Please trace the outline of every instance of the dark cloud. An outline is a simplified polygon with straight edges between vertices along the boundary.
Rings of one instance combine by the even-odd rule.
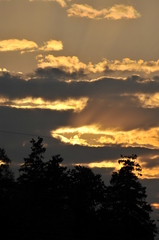
[[[70,79],[78,80],[84,77],[87,77],[87,75],[85,74],[83,69],[78,70],[80,71],[75,71],[71,73],[68,73],[61,68],[62,69],[56,68],[46,67],[48,68],[37,68],[35,72],[35,76],[36,75],[40,77],[45,77],[50,78],[48,77],[53,78],[59,80],[59,79],[65,81],[67,78]]]
[[[85,96],[91,98],[98,98],[103,99],[113,97],[113,98],[118,97],[122,94],[149,93],[154,93],[158,92],[159,85],[159,81],[149,81],[145,82],[145,80],[137,76],[133,76],[124,80],[112,78],[104,77],[101,80],[92,82],[85,81],[81,82],[75,81],[68,83],[64,81],[69,79],[78,78],[79,80],[79,74],[82,78],[83,74],[82,72],[78,73],[67,74],[62,71],[58,69],[37,69],[35,75],[31,76],[30,80],[26,81],[20,76],[13,76],[8,73],[0,76],[0,94],[11,99],[16,98],[24,98],[29,96],[36,97],[40,97],[51,100],[56,99],[61,99],[71,97],[76,97],[74,98]]]
[[[28,97],[36,98],[41,97],[45,100],[52,100],[72,98],[88,97],[89,99],[86,107],[81,112],[48,110],[44,109],[19,109],[8,107],[0,107],[0,116],[1,130],[9,132],[1,132],[0,137],[0,145],[6,149],[14,163],[20,163],[29,151],[29,142],[33,136],[46,136],[45,141],[47,145],[47,156],[60,153],[63,157],[66,164],[79,163],[99,162],[105,160],[116,161],[121,154],[128,155],[135,153],[140,156],[147,155],[147,167],[158,166],[158,160],[149,161],[148,159],[151,154],[159,154],[157,150],[152,150],[140,148],[124,148],[119,145],[110,146],[98,148],[64,144],[58,140],[51,138],[51,131],[61,127],[79,127],[85,125],[97,124],[101,125],[101,129],[108,128],[117,128],[121,130],[142,129],[147,129],[158,126],[158,120],[159,108],[142,108],[138,100],[131,95],[138,92],[149,93],[154,93],[158,91],[159,82],[157,75],[153,81],[146,81],[138,76],[133,76],[124,80],[105,77],[98,81],[91,82],[73,81],[67,84],[64,80],[69,78],[78,77],[73,75],[65,73],[58,69],[37,69],[35,73],[28,81],[24,80],[22,76],[11,75],[10,73],[5,73],[0,76],[0,96],[3,98],[8,98],[10,102],[14,99],[20,99]],[[14,135],[12,132],[19,133]],[[83,72],[78,74],[82,76]],[[27,135],[20,135],[23,133]]]
[[[60,126],[60,121],[63,122],[62,126],[67,126],[78,127],[84,125],[96,124],[97,123],[101,125],[101,128],[117,128],[121,130],[143,129],[147,129],[158,126],[159,108],[156,107],[152,108],[143,108],[137,97],[132,94],[139,93],[157,93],[159,88],[159,82],[156,75],[154,81],[146,81],[138,76],[133,76],[125,80],[119,80],[112,78],[104,78],[98,81],[92,82],[79,82],[75,81],[68,83],[64,81],[68,76],[58,69],[37,69],[35,76],[27,81],[22,78],[22,76],[14,76],[8,73],[3,74],[0,78],[0,94],[1,98],[7,98],[8,100],[7,105],[11,104],[11,101],[15,99],[20,99],[29,97],[36,98],[40,97],[48,101],[61,100],[65,100],[69,98],[73,98],[77,99],[83,97],[88,97],[87,105],[81,112],[75,113],[71,111],[67,113],[55,113],[56,116],[60,115],[58,118],[54,117],[53,123],[57,118]],[[34,125],[37,120],[46,123],[44,111],[42,110],[35,109],[31,111],[25,110],[21,110],[21,113],[28,119],[31,113],[35,113],[31,124]],[[54,115],[55,111],[47,111],[48,119],[52,119],[52,115]],[[48,130],[51,130],[57,126],[53,124],[52,128],[48,123]],[[16,110],[10,109],[10,113]],[[22,126],[20,123],[17,128]],[[1,103],[1,105],[5,105],[5,103]],[[67,115],[67,117],[63,117],[63,115]]]
[[[145,167],[148,168],[153,169],[151,168],[159,167],[159,156],[158,154],[155,158],[154,155],[155,154],[152,155],[144,156],[143,160],[144,162]]]

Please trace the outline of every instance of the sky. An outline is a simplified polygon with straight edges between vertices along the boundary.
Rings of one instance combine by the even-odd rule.
[[[30,152],[30,140],[39,136],[44,138],[44,144],[47,149],[46,158],[51,158],[52,155],[61,154],[64,160],[63,164],[69,167],[79,164],[90,167],[96,172],[101,174],[106,183],[109,184],[111,174],[119,168],[117,160],[123,155],[137,154],[139,162],[142,168],[142,184],[147,187],[148,200],[155,210],[159,208],[159,81],[159,33],[158,28],[159,16],[158,12],[159,6],[159,0],[97,0],[0,0],[0,137],[0,147],[5,149],[7,154],[12,159],[12,167],[16,173],[23,160]]]

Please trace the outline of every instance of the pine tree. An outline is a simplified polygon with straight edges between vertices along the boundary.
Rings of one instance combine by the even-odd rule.
[[[154,222],[150,217],[152,210],[151,206],[146,201],[146,188],[142,186],[137,176],[141,176],[141,166],[137,163],[135,161],[137,158],[136,154],[131,156],[121,156],[121,158],[118,162],[123,165],[121,169],[117,172],[113,172],[110,183],[111,185],[108,189],[109,208],[112,217],[111,222],[113,228],[117,230],[115,235],[119,236],[115,239],[140,240],[153,240],[156,232],[156,226]]]
[[[38,137],[38,139],[36,142],[33,138],[30,142],[32,144],[31,148],[31,152],[27,158],[24,158],[24,162],[21,166],[19,170],[20,174],[21,173],[18,179],[18,182],[21,183],[34,183],[38,181],[42,177],[43,173],[44,164],[43,160],[44,158],[43,154],[45,153],[46,149],[43,145],[43,138]]]

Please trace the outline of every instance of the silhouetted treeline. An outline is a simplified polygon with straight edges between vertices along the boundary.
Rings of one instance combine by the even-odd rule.
[[[122,165],[121,169],[117,172],[113,172],[110,182],[110,186],[106,186],[103,181],[100,174],[94,174],[90,168],[80,166],[76,166],[70,169],[62,165],[64,159],[59,155],[55,155],[48,161],[44,161],[44,154],[46,150],[43,144],[43,139],[39,137],[37,141],[31,139],[31,152],[24,161],[19,170],[20,174],[16,181],[10,167],[11,161],[6,154],[4,149],[0,149],[0,157],[1,161],[0,170],[0,190],[1,216],[0,235],[2,238],[27,240],[37,239],[39,240],[44,239],[48,240],[52,239],[67,240],[93,240],[97,239],[120,240],[153,240],[156,232],[156,225],[149,215],[152,211],[151,207],[146,201],[146,188],[142,186],[137,177],[141,172],[141,168],[139,164],[135,162],[137,156],[135,155],[124,157],[123,155],[119,161]]]

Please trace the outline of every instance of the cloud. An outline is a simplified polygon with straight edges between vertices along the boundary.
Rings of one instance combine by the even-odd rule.
[[[58,51],[63,49],[63,46],[62,41],[52,40],[48,40],[50,41],[45,42],[44,46],[40,47],[39,50],[46,51]]]
[[[39,69],[35,74],[30,76],[27,81],[25,79],[23,75],[13,75],[7,72],[3,72],[0,76],[0,94],[1,106],[11,108],[26,109],[30,109],[34,110],[39,109],[46,109],[52,111],[63,111],[72,112],[69,123],[65,123],[62,127],[66,127],[71,126],[73,129],[72,141],[76,143],[83,141],[82,145],[87,146],[91,144],[95,146],[105,146],[105,144],[122,144],[119,138],[120,134],[123,135],[124,144],[126,144],[128,138],[133,134],[139,137],[135,131],[143,132],[143,134],[149,134],[153,135],[152,132],[146,132],[151,129],[156,129],[159,127],[158,120],[158,108],[156,107],[150,108],[145,106],[143,107],[138,97],[137,96],[142,94],[155,96],[158,92],[159,86],[159,81],[147,81],[138,76],[133,76],[124,80],[116,78],[105,77],[92,81],[65,81],[65,80],[75,76],[68,73],[66,74],[58,69],[44,69],[44,72]],[[85,126],[94,126],[98,127],[98,123],[101,129],[97,129],[96,134],[91,133],[92,129],[88,128],[86,132],[90,131],[91,134],[90,139],[91,142],[87,142],[85,138],[78,136],[78,128]],[[136,144],[134,139],[132,146],[140,146],[138,142]],[[52,126],[49,132],[57,129],[57,127]],[[155,141],[151,147],[157,146]],[[148,147],[148,139],[145,147]],[[105,133],[110,131],[110,135]],[[96,135],[98,131],[100,135]],[[128,136],[125,132],[129,132]],[[84,131],[81,128],[79,131]],[[108,142],[108,135],[110,138]],[[114,135],[114,131],[115,133],[117,138]],[[151,144],[151,138],[149,140]],[[68,142],[70,141],[68,137]]]
[[[152,203],[151,206],[155,208],[155,209],[159,209],[159,203]]]
[[[159,93],[157,92],[158,93],[147,94],[149,93],[143,94],[145,93],[138,93],[130,95],[130,96],[135,98],[138,99],[139,102],[141,107],[146,108],[159,108]],[[127,96],[130,94],[125,94],[123,95]]]
[[[1,40],[0,43],[0,52],[15,51],[35,51],[38,47],[38,46],[35,42],[26,40],[26,39],[21,40],[17,39],[9,39],[7,40]]]
[[[73,165],[80,165],[94,169],[95,168],[99,169],[98,170],[99,173],[100,169],[110,169],[112,170],[111,173],[114,171],[118,171],[121,167],[121,166],[116,159],[112,160],[107,159],[107,160],[95,162],[84,163],[80,163],[80,162]],[[141,171],[142,176],[139,176],[140,179],[152,179],[159,178],[159,164],[154,167],[148,166],[150,167],[145,166],[145,165],[144,161],[140,160],[144,157],[139,157],[137,160],[137,162],[141,165],[142,169],[142,173]],[[149,162],[151,162],[151,159],[149,159]]]
[[[11,100],[4,98],[0,98],[0,106],[7,106],[13,108],[33,109],[37,109],[35,108],[42,109],[47,109],[59,111],[63,111],[72,110],[75,112],[80,112],[86,105],[88,100],[87,98],[73,99],[67,99],[62,101],[58,100],[54,101],[46,101],[41,98],[37,98],[27,97],[27,98]]]
[[[139,73],[145,75],[153,74],[159,72],[159,60],[155,61],[145,61],[140,59],[139,61],[128,59],[130,58],[124,58],[122,61],[118,60],[112,60],[102,59],[104,60],[95,64],[94,65],[91,61],[87,64],[84,64],[86,63],[80,61],[77,56],[59,56],[55,57],[55,56],[50,54],[50,55],[45,56],[41,55],[37,56],[38,64],[38,68],[58,68],[68,73],[83,71],[84,74],[94,74],[98,73],[103,74],[108,73],[111,75],[119,73],[127,73],[132,76],[132,73],[137,74]]]
[[[56,57],[52,55],[48,55],[44,57],[40,55],[41,56],[37,56],[38,62],[38,68],[46,68],[50,67],[53,68],[57,68],[61,69],[66,72],[68,73],[77,72],[81,70],[87,70],[87,65],[79,61],[78,57],[74,56],[73,57],[67,56],[69,57],[61,56]]]
[[[17,39],[9,39],[5,40],[1,40],[0,43],[0,52],[17,51],[21,51],[22,54],[26,52],[43,51],[58,51],[63,49],[63,46],[62,41],[52,40],[52,39],[44,43],[44,46],[40,47],[38,47],[37,43],[33,42],[35,41],[30,41],[25,39],[21,40]]]
[[[29,2],[39,1],[44,2],[56,2],[60,4],[62,8],[63,7],[66,7],[67,5],[65,0],[29,0]]]
[[[106,161],[98,162],[83,163],[79,163],[75,165],[81,165],[92,168],[111,168],[116,169],[114,168],[118,169],[119,167],[119,165],[117,161],[116,162],[114,161],[110,161],[104,160]]]
[[[54,130],[51,132],[53,137],[56,138],[65,143],[74,145],[77,144],[84,146],[95,147],[102,147],[108,145],[120,145],[123,147],[143,147],[151,149],[159,149],[159,144],[158,140],[159,132],[159,127],[153,128],[146,130],[135,129],[130,131],[122,131],[115,129],[110,129],[100,130],[100,127],[97,125],[93,125],[91,126],[83,126],[76,128],[69,127],[61,128]]]
[[[113,7],[109,8],[106,9],[106,8],[99,10],[97,10],[86,4],[73,4],[70,9],[67,10],[68,14],[69,17],[73,16],[78,17],[86,17],[92,19],[103,19],[103,18],[107,19],[111,19],[118,20],[123,18],[126,19],[135,19],[141,17],[140,13],[136,11],[133,7],[134,6],[127,6],[122,4],[118,5],[114,5]]]

